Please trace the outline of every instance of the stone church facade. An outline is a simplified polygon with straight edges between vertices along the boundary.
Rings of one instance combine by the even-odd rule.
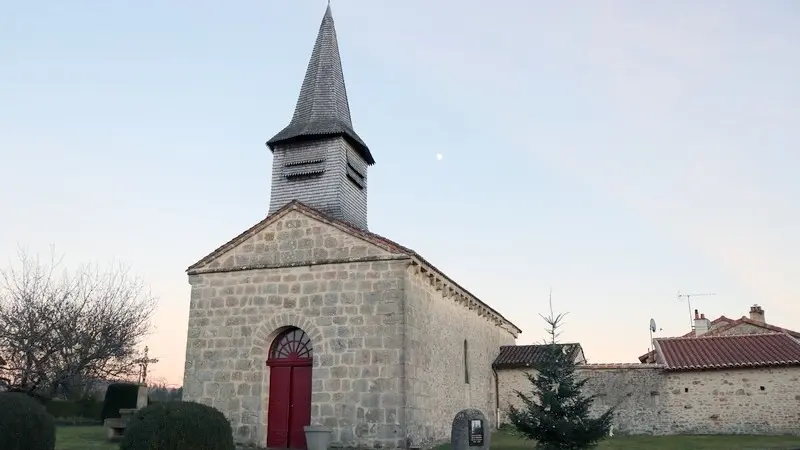
[[[367,169],[375,162],[368,147],[353,129],[330,6],[325,13],[291,123],[266,143],[273,153],[272,188],[268,217],[188,268],[191,296],[183,399],[202,402],[220,409],[231,420],[237,442],[275,448],[305,448],[303,425],[318,424],[332,428],[334,445],[348,447],[403,448],[426,445],[448,439],[452,417],[463,408],[479,408],[494,425],[499,407],[497,377],[491,366],[502,346],[513,345],[520,329],[409,248],[367,231]]]
[[[268,216],[188,268],[191,292],[183,399],[218,407],[231,422],[237,443],[259,447],[305,449],[304,425],[330,426],[334,447],[383,448],[426,447],[449,439],[451,421],[457,412],[468,407],[482,410],[492,427],[504,420],[507,406],[518,402],[515,391],[530,387],[525,375],[536,366],[541,345],[515,346],[520,329],[415,252],[367,230],[368,170],[375,161],[368,146],[353,128],[330,6],[324,16],[290,124],[266,143],[274,155]],[[585,393],[597,395],[596,408],[619,405],[614,421],[617,431],[634,434],[717,433],[798,433],[800,425],[800,333],[766,324],[762,308],[753,306],[750,318],[708,320],[699,313],[693,331],[679,338],[656,338],[653,350],[640,358],[642,364],[588,364],[579,344],[571,344],[581,374],[590,379]]]

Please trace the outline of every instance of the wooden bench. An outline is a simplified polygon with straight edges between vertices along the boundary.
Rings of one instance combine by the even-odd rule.
[[[104,424],[107,430],[107,438],[109,442],[119,442],[122,438],[130,420],[138,410],[137,408],[122,408],[119,410],[120,416],[119,418],[111,418],[105,419]]]

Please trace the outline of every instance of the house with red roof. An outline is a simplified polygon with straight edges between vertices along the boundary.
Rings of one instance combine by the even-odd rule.
[[[753,305],[750,309],[749,316],[743,316],[738,319],[732,319],[723,315],[713,320],[706,319],[705,315],[695,310],[695,323],[692,330],[680,337],[689,338],[705,336],[750,335],[772,333],[780,333],[787,334],[796,339],[800,339],[800,332],[791,330],[767,323],[765,319],[765,311],[760,305]],[[656,349],[638,357],[640,363],[656,363]]]
[[[693,331],[682,336],[654,339],[654,351],[640,357],[640,363],[587,364],[580,344],[565,344],[565,351],[573,351],[580,376],[589,379],[584,386],[585,393],[595,396],[593,408],[598,413],[612,406],[617,406],[613,425],[618,432],[636,434],[800,434],[800,333],[765,322],[763,309],[756,304],[750,310],[750,316],[734,320],[723,316],[712,321],[697,313]],[[505,422],[508,405],[518,403],[516,391],[526,392],[532,388],[525,374],[536,370],[538,346],[503,346],[493,366],[498,378],[499,422]]]
[[[657,363],[661,365],[668,371],[705,371],[703,370],[772,368],[800,366],[800,341],[784,333],[766,333],[758,334],[724,335],[696,337],[663,338],[655,340]]]

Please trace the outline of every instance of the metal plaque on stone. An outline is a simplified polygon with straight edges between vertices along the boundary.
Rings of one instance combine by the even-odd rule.
[[[490,445],[491,430],[485,416],[480,410],[474,409],[466,409],[457,413],[452,423],[451,436],[451,444],[452,450],[473,450],[488,449]]]
[[[483,420],[477,419],[473,419],[470,421],[469,442],[469,447],[482,447],[484,439],[484,425]]]

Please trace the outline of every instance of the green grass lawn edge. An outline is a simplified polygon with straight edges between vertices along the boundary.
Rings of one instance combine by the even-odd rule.
[[[757,450],[781,450],[800,449],[800,436],[763,436],[741,435],[679,435],[677,436],[616,436],[603,441],[596,449],[601,450]],[[118,444],[106,442],[105,429],[101,426],[64,426],[57,429],[56,450],[118,450]],[[518,450],[534,448],[534,444],[506,431],[499,431],[492,434],[491,448],[495,450]],[[436,446],[436,450],[449,450],[451,445]]]

